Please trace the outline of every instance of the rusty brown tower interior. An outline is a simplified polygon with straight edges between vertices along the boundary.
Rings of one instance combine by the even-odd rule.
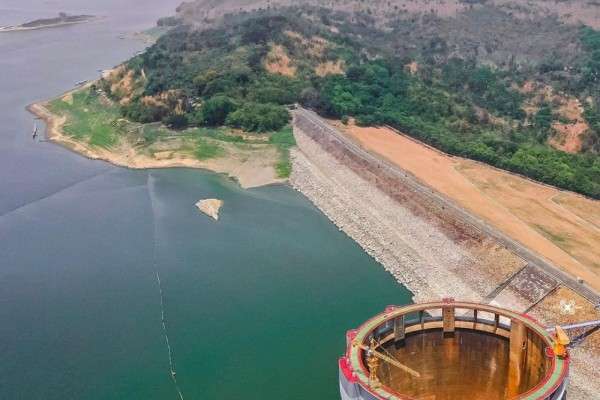
[[[391,356],[420,374],[419,378],[403,370],[382,362],[377,372],[380,382],[395,392],[417,399],[453,400],[458,399],[489,400],[501,400],[517,396],[526,392],[541,381],[547,369],[542,343],[536,341],[534,337],[528,337],[529,349],[524,357],[522,372],[524,378],[519,383],[515,376],[511,376],[511,368],[509,339],[489,333],[458,329],[453,335],[445,337],[441,331],[436,329],[408,335],[403,344],[391,343],[381,346],[380,351]]]
[[[525,325],[513,321],[511,328],[503,329],[497,315],[495,325],[472,323],[463,323],[450,327],[446,324],[417,324],[405,331],[396,326],[393,334],[374,335],[371,341],[371,351],[366,350],[363,356],[364,364],[371,374],[372,383],[402,397],[423,400],[455,400],[459,399],[482,400],[500,400],[518,398],[534,388],[543,381],[550,368],[551,359],[546,355],[547,344],[539,334]]]

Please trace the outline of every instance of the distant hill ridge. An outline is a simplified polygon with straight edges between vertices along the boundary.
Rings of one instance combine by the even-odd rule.
[[[308,0],[197,0],[183,3],[177,9],[178,16],[182,18],[188,23],[200,23],[221,18],[226,14],[237,13],[242,11],[247,12],[292,6],[305,6],[322,7],[337,11],[356,13],[367,12],[374,16],[380,21],[390,20],[402,15],[408,16],[425,13],[432,13],[442,17],[453,17],[462,12],[479,7],[493,7],[507,11],[519,18],[525,20],[534,16],[547,16],[554,15],[564,22],[572,24],[583,24],[596,28],[600,28],[600,2],[584,0],[563,0],[559,1],[531,0],[525,2],[517,0],[373,0],[369,1],[357,0],[332,0],[326,1]]]

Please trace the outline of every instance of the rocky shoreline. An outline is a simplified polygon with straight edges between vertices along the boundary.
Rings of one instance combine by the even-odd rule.
[[[290,183],[293,188],[300,192],[325,214],[330,221],[350,237],[368,254],[384,267],[398,282],[405,286],[412,292],[414,297],[413,301],[422,301],[438,299],[444,295],[437,293],[421,278],[411,273],[408,265],[414,264],[410,254],[397,254],[402,250],[397,246],[391,247],[392,238],[366,214],[371,210],[365,210],[356,203],[352,206],[351,195],[343,190],[343,185],[337,185],[326,176],[307,158],[304,151],[314,154],[320,151],[312,140],[300,133],[296,132],[296,140],[299,147],[292,150],[291,156],[293,168]],[[339,174],[343,170],[327,154],[321,153],[320,158]],[[366,185],[359,178],[348,173],[348,181],[354,180],[355,187]]]
[[[425,218],[414,214],[406,205],[399,203],[349,168],[325,150],[298,127],[294,132],[298,148],[292,152],[293,171],[290,180],[291,185],[306,196],[318,208],[342,231],[348,235],[402,284],[412,291],[416,302],[432,301],[451,296],[467,301],[483,302],[489,294],[506,279],[524,267],[525,263],[490,241],[485,240],[474,243],[468,241],[458,242],[447,236],[438,225]],[[523,309],[523,302],[513,293],[509,293],[504,300],[506,308]],[[491,258],[486,252],[493,254]]]
[[[332,187],[324,184],[324,180],[317,172],[303,153],[297,149],[293,149],[291,155],[293,170],[290,180],[291,186],[309,199],[339,230],[344,232],[350,237],[368,254],[384,267],[397,281],[405,286],[412,292],[414,297],[420,297],[424,294],[431,296],[424,285],[401,268],[390,263],[394,257],[388,253],[382,243],[384,239],[374,237],[375,231],[366,226],[359,223],[359,221],[366,222],[355,210],[348,210],[333,194]]]

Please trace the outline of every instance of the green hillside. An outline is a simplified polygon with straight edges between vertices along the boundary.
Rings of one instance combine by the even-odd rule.
[[[431,33],[423,19],[382,26],[367,12],[357,14],[306,6],[231,14],[203,29],[172,20],[173,28],[144,53],[134,58],[103,81],[100,87],[119,104],[123,116],[138,122],[162,121],[175,130],[191,126],[228,126],[250,132],[280,131],[289,121],[288,105],[299,103],[329,117],[345,120],[350,116],[363,125],[388,124],[449,153],[471,158],[526,175],[538,180],[600,199],[600,160],[598,156],[600,121],[596,84],[597,56],[600,40],[597,31],[562,24],[539,41],[544,47],[548,38],[576,37],[577,46],[550,59],[533,51],[530,64],[517,62],[530,50],[501,64],[493,62],[494,51],[486,58],[472,53],[451,28]],[[490,15],[507,19],[493,10]]]

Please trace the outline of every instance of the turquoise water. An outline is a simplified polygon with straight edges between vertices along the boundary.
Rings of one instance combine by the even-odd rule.
[[[85,159],[50,143],[34,143],[30,140],[31,118],[22,108],[31,101],[66,90],[77,80],[95,76],[95,69],[113,65],[143,47],[139,42],[118,39],[116,34],[150,24],[156,15],[164,15],[165,2],[154,1],[160,8],[147,1],[143,16],[137,13],[108,20],[107,26],[93,24],[20,36],[0,37],[0,117],[4,122],[0,134],[0,399],[179,399],[171,374],[161,315],[163,310],[177,381],[185,399],[338,399],[337,359],[344,349],[344,332],[390,304],[408,303],[410,294],[298,193],[285,185],[245,190],[223,176],[192,170],[132,171]],[[209,196],[225,200],[218,223],[199,213],[193,203]],[[95,1],[95,7],[109,14],[127,2]],[[20,1],[12,14],[23,17],[31,14]],[[35,2],[35,13],[44,14],[44,1]],[[156,277],[157,271],[161,282],[163,307]]]

